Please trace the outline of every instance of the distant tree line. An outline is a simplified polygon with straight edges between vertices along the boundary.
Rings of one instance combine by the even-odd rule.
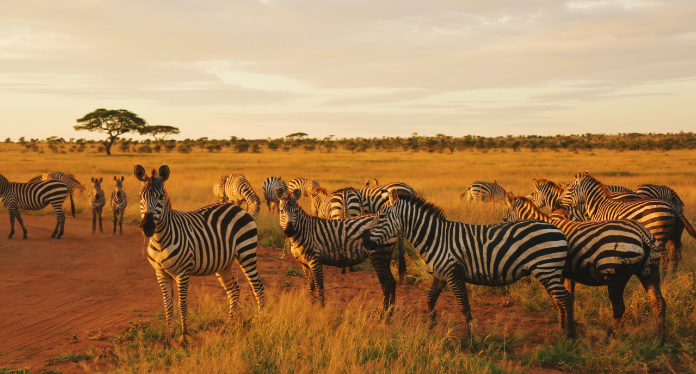
[[[292,150],[327,153],[340,149],[355,152],[380,151],[385,152],[411,152],[450,153],[468,151],[488,152],[493,150],[514,152],[524,150],[539,151],[543,150],[576,152],[603,149],[622,151],[627,150],[659,150],[666,151],[682,149],[696,149],[696,134],[689,132],[659,134],[655,133],[644,134],[636,133],[564,135],[546,136],[529,135],[525,136],[508,136],[488,137],[471,135],[456,137],[439,134],[435,136],[421,136],[415,133],[408,137],[354,138],[336,138],[332,135],[321,139],[308,137],[306,133],[294,133],[281,138],[249,139],[232,136],[228,139],[211,139],[204,137],[196,139],[170,140],[164,139],[161,132],[149,133],[154,139],[138,140],[119,138],[114,140],[113,145],[121,152],[151,153],[172,152],[188,153],[193,152],[219,152],[223,150],[230,150],[240,153],[285,152]],[[54,136],[44,139],[30,139],[20,138],[15,142],[25,147],[26,151],[63,153],[74,152],[83,152],[88,149],[98,152],[104,151],[105,141],[55,137]],[[8,137],[4,143],[16,143]]]

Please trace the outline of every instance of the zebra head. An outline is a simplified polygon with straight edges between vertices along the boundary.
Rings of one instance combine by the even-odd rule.
[[[134,169],[134,173],[137,179],[142,182],[140,193],[140,208],[142,217],[141,230],[146,237],[153,237],[157,224],[163,216],[165,205],[168,205],[168,197],[164,187],[164,182],[170,177],[170,168],[166,165],[162,165],[157,173],[153,168],[151,176],[148,176],[144,168],[140,165],[136,165]]]
[[[97,191],[102,191],[101,184],[103,181],[103,177],[99,178],[97,178],[91,177],[91,181],[93,184],[93,188]]]
[[[116,191],[122,191],[123,187],[124,176],[123,175],[120,179],[116,176],[114,176],[114,186]]]
[[[561,208],[567,210],[571,210],[578,207],[580,205],[585,203],[585,195],[583,192],[582,182],[587,173],[579,172],[575,177],[575,181],[567,186],[565,190],[557,200],[555,205],[553,209]]]
[[[392,238],[402,235],[402,220],[397,210],[398,210],[399,201],[395,201],[394,203],[385,205],[377,211],[373,220],[368,229],[364,231],[363,238],[363,242],[365,247],[370,250],[373,250],[384,245]]]
[[[529,201],[528,199],[516,198],[512,192],[508,191],[505,196],[505,200],[508,210],[503,218],[503,222],[513,222],[518,221],[523,219],[520,213],[524,206],[524,200]]]
[[[220,203],[229,201],[225,193],[225,185],[228,177],[229,176],[225,175],[224,176],[220,176],[218,180],[213,186],[213,193],[219,200]]]
[[[290,195],[281,188],[276,189],[276,196],[279,201],[279,215],[280,225],[283,231],[284,237],[292,237],[295,233],[295,222],[299,208],[297,201],[302,195],[302,191],[299,189],[294,189]]]

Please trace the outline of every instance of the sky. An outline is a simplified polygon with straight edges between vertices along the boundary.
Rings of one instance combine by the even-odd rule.
[[[542,135],[596,133],[696,131],[696,0],[598,0],[425,0],[220,0],[118,0],[9,0],[0,2],[0,138],[44,138],[51,136],[100,139],[102,134],[73,131],[77,119],[98,108],[131,110],[152,125],[177,126],[181,131],[179,138],[276,138],[302,131],[313,137],[367,137],[423,135]]]

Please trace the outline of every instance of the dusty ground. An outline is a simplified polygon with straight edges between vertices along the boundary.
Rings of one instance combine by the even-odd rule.
[[[163,308],[161,293],[149,263],[141,257],[143,237],[137,226],[124,226],[123,236],[111,236],[111,222],[104,221],[107,234],[91,235],[91,219],[67,217],[66,232],[62,240],[49,239],[56,221],[53,216],[24,216],[30,238],[22,241],[21,233],[11,240],[6,239],[10,222],[4,214],[0,219],[0,350],[0,368],[31,368],[33,372],[42,372],[46,369],[60,370],[64,373],[83,372],[78,364],[70,363],[46,365],[46,360],[67,352],[83,352],[88,346],[107,347],[111,343],[94,339],[120,332],[130,321],[154,314]],[[479,334],[506,329],[517,336],[516,350],[526,351],[559,335],[556,320],[523,313],[517,305],[501,296],[471,299],[472,312],[477,322]],[[326,298],[345,302],[357,296],[381,300],[381,290],[373,271],[358,271],[341,275],[339,269],[325,267]],[[285,276],[285,270],[290,266],[301,268],[289,253],[280,261],[278,249],[260,248],[260,272],[267,287],[279,286],[290,280],[294,287],[302,287],[302,278]],[[398,286],[397,302],[416,306],[425,312],[425,289],[420,287]],[[202,287],[211,292],[219,292],[224,301],[224,294],[215,277],[192,278],[189,306],[196,306],[195,292]],[[439,309],[455,320],[462,320],[451,292],[444,292],[438,303]],[[242,281],[243,295],[250,295],[249,285]]]

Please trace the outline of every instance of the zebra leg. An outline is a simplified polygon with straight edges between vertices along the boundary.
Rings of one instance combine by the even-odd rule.
[[[165,335],[165,345],[169,347],[170,342],[173,337],[173,331],[171,327],[171,324],[173,316],[173,305],[172,301],[173,293],[173,278],[167,273],[160,270],[156,270],[156,276],[159,284],[162,291],[165,311],[165,322],[166,326]]]
[[[461,266],[457,266],[448,277],[447,282],[454,293],[461,311],[465,318],[466,322],[466,336],[470,336],[472,331],[472,320],[471,311],[465,282],[463,281],[464,277],[463,269]],[[431,288],[431,292],[434,286],[434,284]]]
[[[114,215],[113,220],[113,235],[117,234],[116,233],[116,231],[118,220],[118,211],[116,210],[114,210],[113,215]]]
[[[437,278],[434,278],[431,286],[428,292],[427,297],[427,306],[430,313],[430,329],[434,328],[436,324],[436,313],[435,306],[438,298],[444,288],[448,283]]]
[[[229,302],[229,309],[228,318],[231,320],[233,317],[233,312],[236,311],[239,298],[240,292],[239,286],[230,268],[225,269],[216,273],[219,281],[226,292]]]
[[[124,209],[120,211],[119,218],[119,234],[122,235],[122,226],[124,211]]]
[[[611,283],[607,286],[609,295],[609,298],[612,305],[614,322],[612,327],[608,330],[607,335],[610,336],[614,336],[618,330],[622,317],[625,312],[624,292],[626,285],[626,281],[622,280],[615,280],[615,282]]]
[[[103,207],[101,207],[98,209],[98,213],[99,229],[100,233],[104,234],[103,233],[102,218]]]
[[[305,285],[307,290],[312,298],[312,300],[315,300],[316,296],[315,295],[315,284],[313,279],[313,275],[308,265],[307,265],[303,263],[302,265],[304,274],[305,274]]]
[[[57,203],[52,204],[57,220],[56,226],[53,233],[51,237],[54,238],[60,239],[64,232],[65,216],[62,207],[63,202]]]
[[[256,299],[259,311],[262,309],[265,303],[265,294],[263,285],[258,274],[257,263],[257,256],[256,247],[254,246],[253,250],[248,249],[237,251],[237,260],[249,283]]]
[[[12,237],[14,234],[14,224],[15,218],[13,210],[10,210],[9,213],[11,230],[9,236],[8,234],[8,239],[12,239]]]
[[[669,248],[669,255],[673,261],[670,265],[672,272],[676,272],[678,266],[681,259],[681,253],[682,243],[680,237],[673,236],[667,243],[667,247]]]
[[[565,278],[564,281],[564,285],[565,287],[571,295],[574,295],[575,285],[575,281],[571,280],[573,279]]]
[[[322,307],[324,307],[325,303],[323,279],[323,267],[321,263],[317,259],[313,259],[309,264],[310,271],[311,271],[314,284],[314,287],[317,291],[317,297],[320,302]]]
[[[574,295],[567,290],[561,281],[560,270],[557,275],[547,269],[541,269],[537,268],[531,272],[534,276],[542,285],[546,290],[555,305],[558,305],[560,325],[570,339],[575,337],[574,306]]]
[[[371,257],[371,263],[375,270],[383,292],[384,297],[383,300],[382,310],[380,314],[380,318],[384,318],[386,312],[387,319],[391,318],[393,311],[393,307],[395,303],[396,287],[396,281],[392,275],[390,266],[391,258],[391,250],[385,253],[383,252],[374,253]]]
[[[657,265],[651,267],[648,275],[637,275],[640,281],[647,293],[651,301],[654,311],[655,319],[655,323],[660,344],[665,344],[665,322],[666,304],[661,292],[660,285],[661,280],[659,273],[659,266]]]
[[[187,338],[188,332],[186,320],[188,311],[187,308],[187,295],[189,276],[187,273],[176,277],[177,286],[178,290],[178,307],[180,315],[181,320],[182,332],[182,346],[186,347],[188,346],[188,342]]]
[[[92,219],[93,225],[92,234],[93,236],[96,230],[96,221],[97,217],[96,210],[95,208],[92,208]]]

